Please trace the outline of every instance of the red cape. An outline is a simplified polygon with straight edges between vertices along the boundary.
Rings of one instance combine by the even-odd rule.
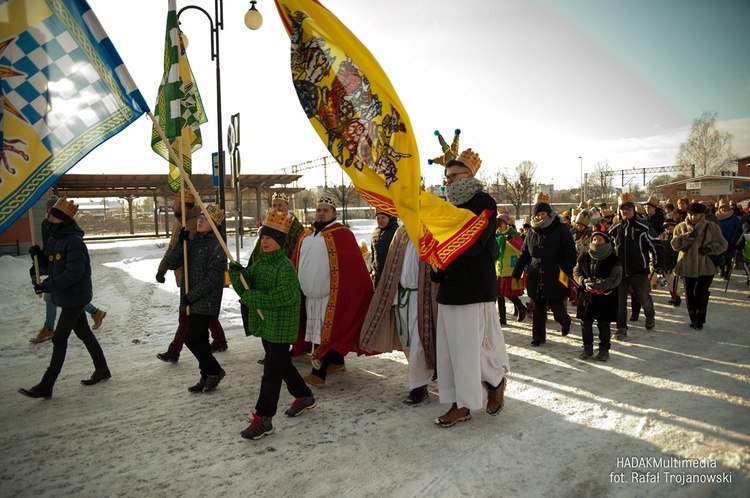
[[[322,230],[318,236],[323,236],[327,247],[330,269],[331,291],[321,334],[321,344],[314,351],[311,359],[320,359],[332,349],[344,355],[355,350],[358,355],[366,353],[358,347],[361,329],[373,296],[373,285],[359,246],[352,232],[340,223],[335,223]],[[306,319],[305,298],[303,293],[298,339],[293,346],[294,355],[298,355],[311,346],[305,342]],[[305,238],[313,233],[308,229],[300,236],[294,251],[292,260],[298,271],[300,249]]]

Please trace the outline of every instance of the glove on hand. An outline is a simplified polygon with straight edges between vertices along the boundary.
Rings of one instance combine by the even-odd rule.
[[[244,267],[240,264],[237,262],[234,261],[229,264],[229,269],[235,271],[244,271]]]
[[[180,232],[178,238],[178,240],[180,243],[189,241],[190,237],[190,232],[183,227],[181,227]]]
[[[42,285],[37,283],[38,284],[34,284],[34,290],[36,294],[40,295],[45,293],[45,292]]]
[[[165,273],[163,272],[157,272],[156,276],[155,277],[156,281],[160,283],[165,283]]]
[[[33,258],[35,256],[39,257],[43,257],[43,253],[42,250],[39,245],[34,245],[29,248],[29,253],[32,257]]]
[[[186,294],[183,299],[186,307],[192,305],[193,303],[188,297]]]

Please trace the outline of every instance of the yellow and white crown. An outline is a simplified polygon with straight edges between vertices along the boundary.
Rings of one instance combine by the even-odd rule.
[[[291,213],[284,213],[272,208],[266,215],[263,225],[283,233],[288,233],[291,227],[294,218]]]
[[[275,191],[272,197],[272,200],[279,199],[286,201],[288,204],[290,201],[290,199],[288,195],[283,192],[281,192],[277,191],[276,193]]]
[[[535,200],[535,204],[542,203],[550,204],[550,196],[545,193],[541,192],[536,195]]]
[[[336,202],[331,197],[327,196],[323,196],[318,199],[318,204],[326,204],[331,206],[335,209],[337,207]]]

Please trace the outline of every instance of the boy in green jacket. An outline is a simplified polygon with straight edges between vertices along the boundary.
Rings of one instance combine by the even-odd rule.
[[[236,263],[230,264],[229,273],[233,287],[240,297],[240,303],[246,308],[245,333],[261,337],[266,356],[260,392],[250,424],[240,435],[246,439],[259,439],[274,432],[272,418],[277,410],[282,381],[286,382],[288,391],[295,399],[291,407],[285,411],[286,416],[295,417],[317,405],[311,391],[293,364],[289,355],[290,346],[297,338],[300,316],[301,292],[296,270],[282,249],[294,218],[291,214],[272,209],[267,215],[259,234],[262,251],[259,258],[247,269]],[[240,276],[244,277],[249,289],[245,289]]]

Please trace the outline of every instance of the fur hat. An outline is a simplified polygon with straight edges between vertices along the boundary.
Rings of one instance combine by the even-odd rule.
[[[461,132],[460,128],[454,131],[454,137],[451,145],[449,147],[448,145],[438,130],[433,133],[437,136],[443,152],[443,155],[428,160],[428,164],[432,165],[433,164],[445,165],[449,162],[456,159],[458,155],[459,136]]]
[[[317,203],[318,205],[322,204],[326,204],[332,206],[335,210],[337,206],[335,202],[331,197],[327,196],[324,196],[319,198]]]
[[[205,205],[204,210],[202,214],[206,215],[207,213],[211,218],[216,226],[220,225],[224,220],[225,214],[224,210],[220,209],[217,204],[210,203]]]
[[[618,208],[628,204],[635,208],[635,204],[634,197],[631,193],[627,192],[623,192],[618,198]]]
[[[278,211],[275,209],[270,209],[267,213],[263,224],[258,233],[260,237],[265,236],[271,237],[273,239],[283,248],[287,240],[287,235],[294,219],[293,215],[290,213],[285,213]]]
[[[648,197],[648,199],[642,204],[650,205],[656,208],[658,208],[660,205],[659,199],[655,196],[654,197],[653,195]]]
[[[687,213],[703,214],[707,211],[707,207],[703,204],[698,202],[694,202],[690,204],[689,204],[687,208]]]
[[[288,195],[283,192],[276,191],[278,192],[274,192],[272,196],[272,200],[280,199],[287,202],[288,205],[290,203],[290,199]]]
[[[459,165],[463,166],[467,168],[475,175],[480,167],[482,162],[478,154],[474,152],[471,148],[462,151],[458,158],[447,162],[445,166],[446,168],[455,165]]]
[[[52,195],[46,202],[46,210],[48,211],[55,205],[59,198],[55,195]]]
[[[62,196],[57,201],[49,211],[50,214],[63,221],[72,221],[76,214],[79,208],[72,200],[68,200],[66,196]]]
[[[185,202],[186,203],[194,204],[195,202],[195,198],[194,194],[190,189],[186,188],[185,188],[184,192]],[[179,201],[181,198],[181,191],[177,191],[176,193],[175,191],[175,199]]]

